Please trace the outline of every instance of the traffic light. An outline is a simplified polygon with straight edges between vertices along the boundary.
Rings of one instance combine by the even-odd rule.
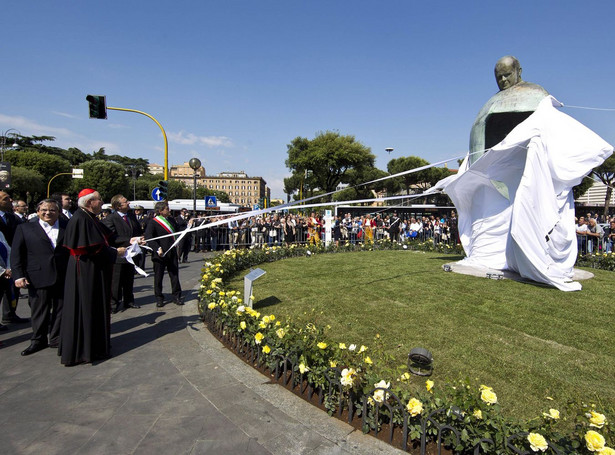
[[[168,199],[168,181],[166,180],[162,180],[160,181],[159,182],[159,194],[163,201]]]
[[[95,95],[87,95],[86,98],[89,104],[89,117],[97,119],[107,119],[107,115],[106,100],[105,96]]]

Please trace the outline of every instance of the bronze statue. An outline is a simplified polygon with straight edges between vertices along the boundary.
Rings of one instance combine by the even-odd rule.
[[[521,77],[522,70],[519,60],[509,55],[499,59],[495,66],[494,73],[500,91],[491,97],[478,114],[472,127],[470,141],[470,153],[469,164],[472,165],[485,151],[498,143],[517,125],[534,112],[541,100],[549,94],[544,88],[539,85],[523,81]]]

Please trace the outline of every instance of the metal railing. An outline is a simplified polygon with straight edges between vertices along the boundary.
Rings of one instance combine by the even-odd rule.
[[[291,389],[296,393],[310,401],[316,393],[318,405],[324,405],[331,415],[343,420],[352,425],[361,427],[364,433],[371,434],[377,437],[386,429],[385,440],[392,445],[395,440],[403,451],[418,450],[421,455],[432,453],[439,455],[452,452],[461,442],[461,434],[464,430],[463,413],[455,407],[437,409],[424,416],[412,417],[399,397],[389,388],[375,387],[360,400],[352,391],[345,391],[340,380],[342,372],[338,367],[328,369],[325,375],[326,383],[324,387],[315,387],[309,383],[305,374],[299,372],[298,356],[287,356],[279,355],[267,363],[261,347],[252,345],[247,338],[235,333],[231,333],[217,317],[221,308],[203,313],[203,319],[210,332],[220,339],[246,362],[252,366],[266,370],[280,384]],[[500,453],[527,455],[533,453],[520,447],[527,444],[527,431],[506,436],[500,448]],[[462,452],[476,454],[491,453],[498,447],[492,438],[482,438],[468,451]],[[415,426],[420,423],[420,438],[412,440],[409,429],[411,422]],[[548,453],[562,455],[562,453],[548,441]],[[379,400],[374,399],[374,394],[380,390]]]

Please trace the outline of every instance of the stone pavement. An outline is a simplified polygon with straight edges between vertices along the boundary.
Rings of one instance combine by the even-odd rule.
[[[142,309],[130,309],[112,316],[112,358],[106,361],[72,367],[61,366],[55,349],[47,349],[27,357],[20,356],[20,352],[28,346],[31,333],[30,324],[12,325],[8,332],[0,332],[0,453],[7,454],[231,454],[386,454],[403,453],[329,416],[246,365],[214,338],[199,320],[196,299],[203,256],[191,253],[190,263],[180,265],[180,275],[186,303],[182,308],[171,303],[162,308],[155,307],[153,295],[153,276],[135,278],[135,297]],[[22,316],[30,316],[26,298],[19,301],[18,313]],[[167,292],[171,284],[166,279],[163,287]]]

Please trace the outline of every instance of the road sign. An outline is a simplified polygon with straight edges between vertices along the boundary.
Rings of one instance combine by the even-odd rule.
[[[151,195],[152,199],[157,202],[162,201],[163,199],[162,195],[160,193],[160,189],[161,188],[157,187],[153,189]]]
[[[77,178],[81,179],[84,178],[84,169],[74,168],[72,170],[72,177],[73,179]]]
[[[260,205],[258,204],[256,204],[253,206],[253,210],[256,211],[256,210],[260,210]]]
[[[205,205],[207,209],[211,209],[217,207],[217,200],[216,196],[205,196]]]

